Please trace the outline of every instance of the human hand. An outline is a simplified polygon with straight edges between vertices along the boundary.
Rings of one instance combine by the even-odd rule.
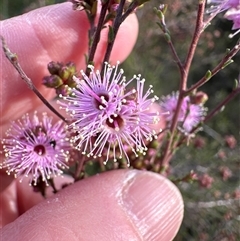
[[[7,44],[11,51],[17,53],[18,59],[24,71],[33,82],[37,88],[47,100],[50,100],[56,95],[54,90],[45,87],[42,83],[43,76],[49,75],[47,68],[47,64],[51,61],[57,61],[65,63],[72,60],[76,65],[78,70],[85,69],[85,61],[84,54],[87,53],[88,45],[88,30],[89,24],[84,12],[72,11],[72,3],[64,3],[38,9],[23,15],[0,22],[0,33],[5,39]],[[1,119],[0,126],[1,134],[0,138],[2,139],[6,131],[10,126],[10,121],[16,120],[20,118],[26,113],[33,113],[36,109],[40,112],[49,111],[47,108],[27,86],[18,73],[4,55],[4,51],[0,51],[1,57],[1,73],[0,78],[1,82],[0,89],[1,111]],[[123,24],[119,31],[112,53],[111,58],[111,62],[122,61],[128,56],[136,41],[138,30],[138,24],[136,16],[133,13]],[[107,44],[107,30],[102,30],[101,39],[95,55],[95,61],[97,67],[100,63]],[[1,183],[0,188],[4,189],[13,178],[5,176]],[[0,149],[0,162],[4,161]]]
[[[177,189],[170,181],[154,173],[132,170],[118,170],[104,173],[94,177],[86,179],[69,186],[53,196],[43,201],[39,193],[35,193],[24,183],[18,183],[2,173],[1,180],[1,198],[2,226],[6,225],[2,230],[1,237],[5,240],[105,240],[171,240],[179,228],[183,214],[183,205],[181,197]],[[88,24],[83,12],[73,12],[69,3],[65,3],[36,10],[22,16],[1,22],[1,32],[11,50],[17,54],[23,69],[33,81],[41,93],[49,100],[54,96],[53,92],[41,85],[41,78],[48,73],[45,65],[52,60],[63,62],[72,61],[76,63],[78,69],[84,68],[84,54],[87,48],[87,30]],[[9,121],[17,119],[27,112],[46,109],[20,78],[17,73],[2,53],[1,100],[2,104],[1,123],[1,133],[4,133],[9,126]],[[112,55],[112,62],[125,59],[131,50],[135,42],[137,34],[137,23],[135,15],[131,15],[124,23],[118,35]],[[96,63],[99,64],[107,39],[105,32],[101,39],[101,43],[96,56]]]

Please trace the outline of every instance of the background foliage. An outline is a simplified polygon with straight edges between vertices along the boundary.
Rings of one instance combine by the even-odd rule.
[[[224,241],[240,240],[239,224],[240,220],[239,202],[240,194],[240,183],[239,179],[240,169],[239,149],[238,144],[230,145],[226,141],[226,136],[232,135],[239,144],[240,138],[240,97],[238,96],[220,113],[208,123],[193,142],[177,151],[171,163],[170,179],[175,180],[186,175],[193,169],[198,175],[200,180],[192,184],[188,183],[177,183],[185,201],[185,215],[183,223],[175,241],[209,240]],[[179,82],[179,75],[178,70],[160,30],[155,23],[157,20],[153,12],[153,7],[159,5],[159,1],[153,0],[137,11],[140,24],[140,31],[137,43],[132,53],[123,64],[126,76],[141,73],[145,79],[155,87],[155,92],[158,96],[165,95],[177,90]],[[231,32],[232,22],[222,18],[223,14],[213,20],[212,23],[202,35],[191,69],[188,86],[196,82],[205,74],[207,70],[211,70],[221,59],[227,48],[231,48],[236,41],[237,37],[231,39],[227,37]],[[166,23],[171,33],[172,38],[180,58],[184,61],[194,28],[194,20],[196,16],[197,1],[189,0],[168,0],[164,2],[169,5],[166,17]],[[209,110],[213,109],[221,100],[229,94],[240,71],[240,59],[239,54],[233,58],[235,62],[223,70],[214,77],[204,86],[200,90],[205,91],[210,98],[206,104]],[[21,14],[38,7],[66,1],[60,0],[27,0],[15,1],[1,0],[0,5],[1,12],[0,19],[4,19]],[[210,178],[204,179],[204,175]],[[205,186],[202,180],[206,181]]]

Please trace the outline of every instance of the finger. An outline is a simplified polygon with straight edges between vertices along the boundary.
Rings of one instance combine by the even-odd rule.
[[[18,203],[18,212],[20,215],[24,213],[29,209],[46,199],[42,196],[40,192],[34,192],[32,186],[29,186],[30,178],[25,178],[21,184],[17,179],[16,182],[17,197]],[[54,184],[57,190],[61,190],[63,185],[71,185],[74,181],[72,177],[64,175],[65,176],[59,176],[54,178]],[[46,197],[49,197],[53,195],[53,190],[50,186],[46,188],[46,194],[45,192]]]
[[[72,11],[72,4],[68,3],[63,3],[38,9],[18,17],[0,22],[1,35],[5,38],[10,49],[18,55],[19,62],[26,73],[33,81],[41,93],[48,99],[53,96],[54,91],[50,91],[40,83],[43,77],[48,74],[46,66],[51,60],[63,62],[72,61],[77,63],[78,69],[85,68],[85,58],[84,56],[87,52],[88,38],[87,40],[89,26],[85,12]],[[34,94],[30,91],[14,69],[5,57],[1,50],[2,66],[2,80],[0,88],[0,97],[2,104],[2,121],[1,125],[6,125],[10,120],[19,118],[25,113],[34,110],[41,103]],[[126,58],[135,43],[138,29],[137,19],[135,15],[131,15],[122,26],[117,37],[112,56],[113,61],[117,59],[121,61]],[[102,34],[102,39],[96,55],[97,61],[100,61],[107,44],[106,37],[107,28]]]
[[[21,184],[18,179],[14,181],[3,190],[0,193],[0,212],[1,216],[0,223],[0,227],[2,227],[13,221],[29,209],[45,199],[43,197],[40,192],[34,192],[32,186],[29,186],[30,178],[25,178]],[[66,176],[58,177],[54,178],[55,187],[59,190],[62,188],[62,185],[68,185],[74,182],[72,177]],[[53,190],[50,186],[46,190],[46,197],[49,197],[53,195]],[[1,180],[0,181],[5,181],[7,177],[0,176]]]
[[[6,187],[6,184],[4,184],[4,190],[1,190],[0,195],[0,227],[4,226],[4,225],[13,221],[19,216],[18,210],[17,199],[17,195],[15,182],[12,182],[11,184]],[[0,182],[4,181],[2,174],[0,177]],[[5,179],[7,178],[6,176]]]
[[[54,91],[47,88],[40,84],[42,77],[48,74],[46,64],[52,60],[66,62],[71,60],[77,63],[79,69],[84,67],[84,55],[87,49],[88,22],[84,12],[79,12],[73,11],[70,3],[61,4],[45,7],[11,19],[0,22],[0,32],[5,38],[10,49],[18,54],[19,61],[22,67],[27,74],[33,81],[41,93],[48,99],[54,95]],[[20,78],[18,74],[13,67],[4,56],[3,51],[1,51],[2,69],[0,76],[0,97],[1,103],[0,138],[2,139],[5,132],[9,127],[9,121],[18,119],[24,114],[28,112],[32,112],[43,105],[35,95]],[[123,60],[130,52],[136,40],[138,29],[138,24],[135,15],[131,15],[123,24],[119,31],[111,57],[113,61],[118,60]],[[96,58],[99,62],[106,45],[106,33],[103,32],[101,43],[96,54]],[[0,163],[4,157],[0,154]],[[46,109],[44,105],[43,109]]]
[[[3,240],[51,240],[55,239],[62,240],[147,240],[156,240],[167,241],[172,240],[179,228],[183,215],[183,204],[181,196],[176,187],[168,180],[159,175],[148,172],[132,170],[119,170],[104,173],[81,181],[64,189],[60,192],[52,197],[29,210],[15,221],[2,229],[2,236]]]

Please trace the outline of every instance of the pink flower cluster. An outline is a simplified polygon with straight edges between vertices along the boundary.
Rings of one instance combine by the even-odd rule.
[[[206,111],[206,109],[201,105],[203,104],[192,104],[188,95],[187,97],[185,97],[181,106],[180,112],[178,118],[178,123],[179,123],[178,127],[186,133],[188,133],[202,121],[205,115]],[[177,92],[173,92],[172,94],[162,97],[160,103],[161,108],[164,112],[168,112],[170,114],[165,117],[169,124],[170,125],[176,110],[177,106],[179,93]]]
[[[105,163],[110,159],[116,161],[117,159],[126,158],[128,165],[130,164],[128,154],[131,150],[137,157],[139,153],[145,153],[147,149],[145,142],[157,137],[156,132],[152,127],[152,125],[159,122],[159,113],[155,112],[151,112],[150,106],[159,98],[155,96],[148,98],[153,92],[151,85],[144,93],[144,81],[139,74],[128,81],[123,74],[123,70],[118,71],[118,66],[111,66],[106,62],[103,75],[99,70],[95,71],[93,66],[87,66],[91,71],[89,76],[81,71],[82,78],[74,78],[77,84],[76,88],[72,88],[72,94],[68,96],[61,96],[63,101],[59,101],[62,109],[65,109],[72,119],[72,123],[69,125],[69,129],[72,130],[74,136],[73,138],[76,148],[89,157],[98,158],[103,158]],[[135,82],[136,88],[129,86]]]
[[[37,113],[35,113],[32,117],[27,114],[22,117],[22,119],[12,123],[11,127],[7,132],[7,137],[2,140],[3,148],[5,155],[5,159],[3,164],[3,168],[7,168],[7,173],[9,174],[13,172],[16,178],[17,177],[21,176],[20,181],[21,182],[24,176],[30,176],[30,184],[36,185],[39,177],[48,185],[48,179],[62,174],[63,173],[62,169],[67,168],[66,162],[68,162],[70,157],[70,152],[71,146],[62,121],[59,121],[53,125],[52,118],[48,117],[46,113],[43,113],[42,117],[38,117]]]

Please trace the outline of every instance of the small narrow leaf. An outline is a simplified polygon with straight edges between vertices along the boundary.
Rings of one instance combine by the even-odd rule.
[[[234,62],[231,58],[230,60],[226,61],[222,67],[222,69],[223,69],[229,65],[230,64]]]
[[[212,76],[212,72],[209,70],[208,70],[205,75],[205,77],[208,81]]]
[[[170,43],[171,42],[171,38],[169,33],[164,33],[164,36],[167,42]]]

